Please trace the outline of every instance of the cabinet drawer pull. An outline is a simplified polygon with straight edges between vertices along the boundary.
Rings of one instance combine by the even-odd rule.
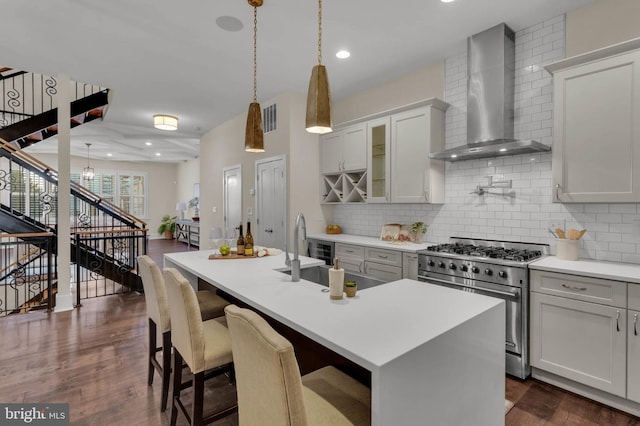
[[[387,259],[389,257],[386,255],[378,255],[379,258],[383,259]]]
[[[620,332],[619,319],[620,315],[620,311],[616,311],[616,326],[617,332]]]
[[[348,253],[352,253],[355,251],[346,249],[344,251]]]
[[[634,335],[638,336],[637,326],[638,314],[634,314]]]
[[[582,291],[586,291],[588,289],[585,287],[583,287],[569,286],[565,284],[562,284],[562,287],[567,289],[574,290]]]
[[[556,200],[560,200],[559,191],[561,187],[559,183],[557,183],[555,189],[556,189],[555,193],[556,197],[555,196]]]

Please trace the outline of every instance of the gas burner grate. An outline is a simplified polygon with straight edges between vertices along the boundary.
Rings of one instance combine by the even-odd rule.
[[[538,250],[512,249],[500,247],[482,246],[460,243],[448,243],[428,247],[427,251],[464,255],[469,256],[508,260],[523,262],[532,260],[542,256],[542,252]]]

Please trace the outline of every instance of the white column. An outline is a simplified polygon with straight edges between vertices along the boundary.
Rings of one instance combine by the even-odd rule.
[[[58,223],[57,236],[58,258],[58,289],[55,312],[73,310],[73,298],[71,292],[71,275],[70,270],[71,264],[70,241],[70,124],[71,83],[68,75],[59,75],[57,79],[58,135]]]

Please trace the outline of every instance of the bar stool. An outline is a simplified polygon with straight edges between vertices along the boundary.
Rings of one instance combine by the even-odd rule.
[[[171,324],[169,310],[169,304],[163,276],[157,264],[148,255],[138,256],[138,268],[143,284],[147,314],[149,319],[148,386],[153,385],[154,371],[155,369],[162,378],[161,412],[166,411],[171,369]],[[204,290],[196,292],[201,314],[204,320],[224,316],[224,307],[230,303],[209,291]],[[157,335],[158,331],[162,334],[162,347],[157,347]],[[156,360],[156,353],[162,351],[162,365]]]
[[[225,308],[233,353],[239,409],[238,413],[240,425],[287,425],[296,426],[319,425],[371,425],[371,391],[365,386],[331,366],[325,367],[301,377],[293,347],[289,341],[279,334],[261,317],[253,311],[230,305]]]
[[[171,408],[171,426],[175,426],[179,407],[191,425],[202,425],[216,421],[237,411],[237,403],[206,417],[203,416],[204,394],[204,381],[208,379],[233,370],[230,335],[225,323],[224,317],[203,321],[199,311],[197,298],[195,292],[187,280],[174,268],[165,268],[163,272],[168,296],[171,301],[169,308],[173,332],[171,338],[171,343],[174,350],[172,407]],[[190,416],[180,398],[181,391],[189,387],[193,387],[193,398],[191,415]],[[193,374],[192,382],[182,383],[182,367],[183,360]]]

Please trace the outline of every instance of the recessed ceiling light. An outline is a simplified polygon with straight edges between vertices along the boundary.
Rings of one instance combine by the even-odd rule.
[[[161,153],[157,152],[154,154],[157,156],[161,156]]]
[[[446,3],[452,2],[455,0],[441,0],[441,2]]]
[[[150,146],[152,145],[152,142],[146,142],[145,145]]]
[[[350,52],[345,50],[341,50],[336,53],[336,57],[341,59],[345,59],[350,57]]]
[[[112,157],[112,153],[107,153],[108,158],[109,157]]]
[[[452,154],[451,157],[451,158],[455,158],[458,156],[456,154]]]
[[[508,150],[506,148],[502,148],[498,150],[501,152],[505,152]]]

